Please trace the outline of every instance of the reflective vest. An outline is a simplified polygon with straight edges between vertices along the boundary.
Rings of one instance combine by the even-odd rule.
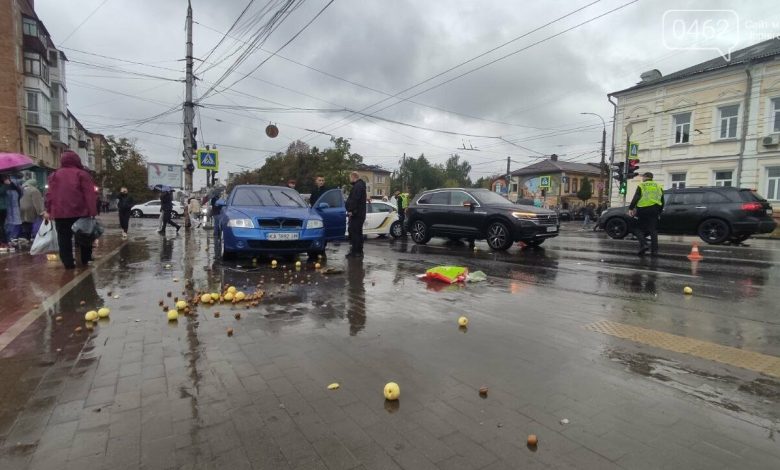
[[[640,208],[656,205],[662,205],[663,191],[661,185],[651,180],[640,183],[639,187],[641,191],[641,197],[636,206]]]

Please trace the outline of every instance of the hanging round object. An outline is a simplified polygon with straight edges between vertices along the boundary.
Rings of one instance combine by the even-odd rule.
[[[270,124],[266,127],[265,131],[267,136],[271,138],[274,138],[278,136],[279,132],[278,128],[275,124]]]

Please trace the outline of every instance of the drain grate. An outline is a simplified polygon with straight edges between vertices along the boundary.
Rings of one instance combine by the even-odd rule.
[[[706,359],[762,373],[780,378],[780,358],[772,356],[685,337],[610,321],[600,321],[584,326],[587,330],[625,339],[663,349]]]

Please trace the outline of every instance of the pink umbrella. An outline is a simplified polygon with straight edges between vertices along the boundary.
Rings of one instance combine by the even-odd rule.
[[[12,153],[0,153],[0,172],[10,172],[19,171],[34,166],[34,162],[28,157],[22,154]]]

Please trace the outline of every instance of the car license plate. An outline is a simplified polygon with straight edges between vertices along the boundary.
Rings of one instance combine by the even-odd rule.
[[[287,233],[270,233],[266,236],[268,240],[299,240],[299,233],[293,232],[289,232]]]
[[[771,216],[772,214],[773,216],[773,210],[772,208],[768,208],[767,210],[766,208],[766,214]]]
[[[558,229],[557,226],[548,226],[546,230],[548,231],[546,232],[557,232]]]

